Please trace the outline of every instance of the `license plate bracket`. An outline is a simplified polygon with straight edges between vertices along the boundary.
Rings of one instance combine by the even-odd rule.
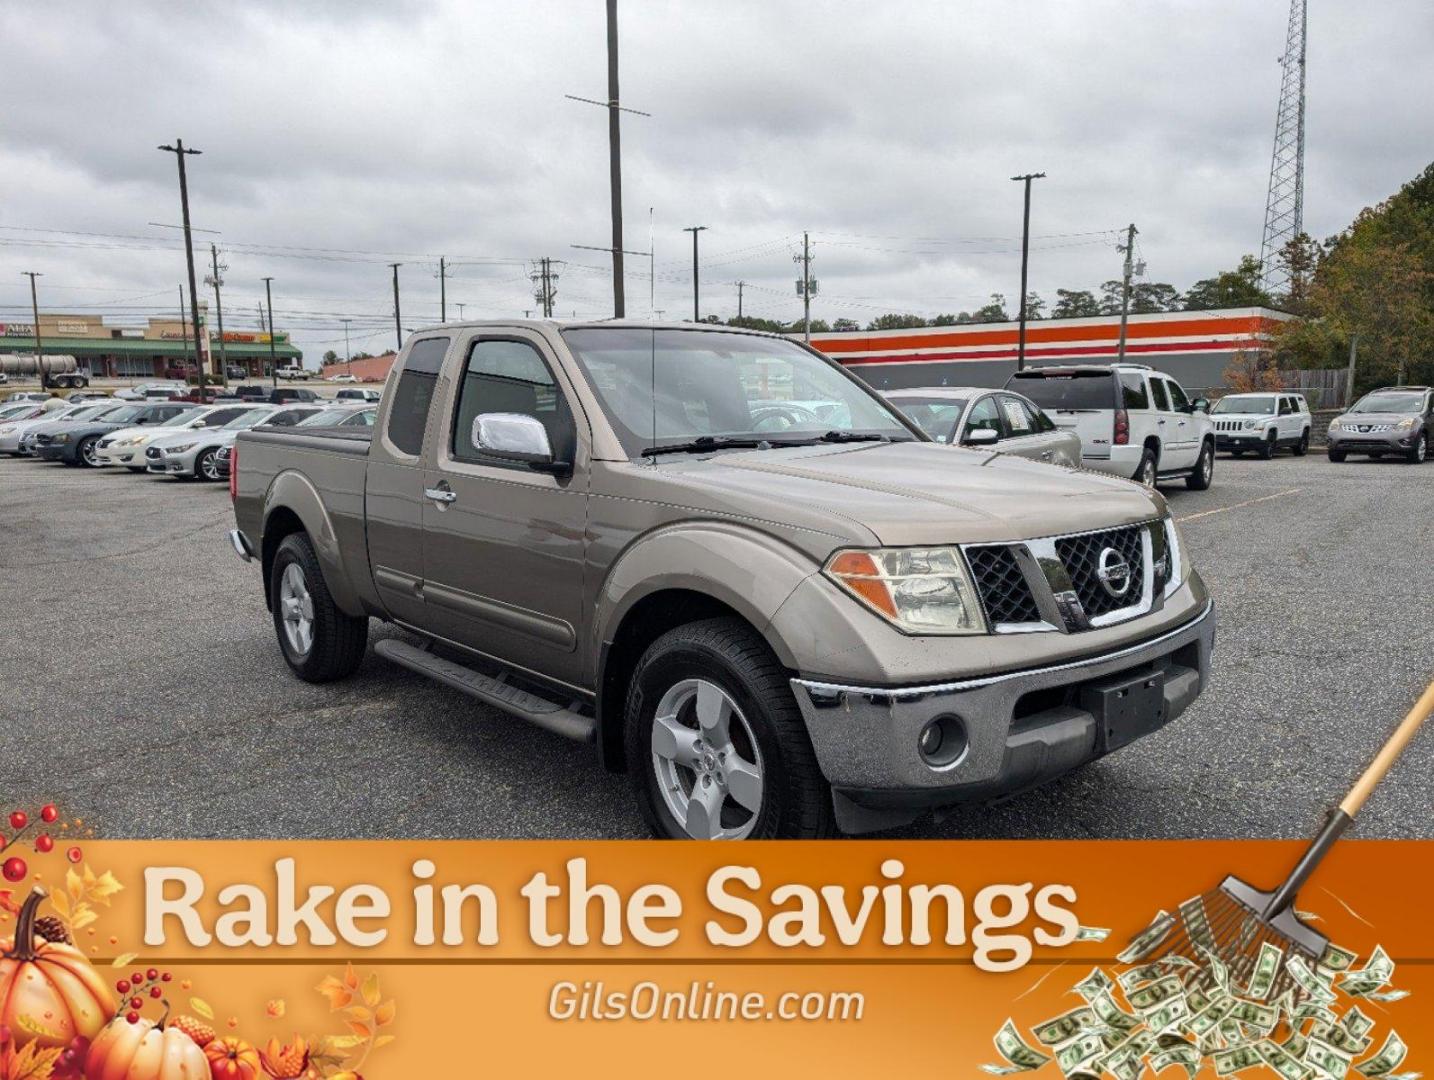
[[[1164,695],[1165,673],[1160,670],[1147,670],[1138,673],[1118,675],[1095,681],[1081,688],[1080,695],[1081,707],[1092,714],[1097,724],[1099,741],[1104,751],[1112,751],[1162,726],[1167,718],[1167,709]]]

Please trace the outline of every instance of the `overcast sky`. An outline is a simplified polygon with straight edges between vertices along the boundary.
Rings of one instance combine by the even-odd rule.
[[[622,102],[651,116],[623,116],[626,247],[656,250],[655,307],[674,319],[691,313],[691,225],[702,224],[702,314],[734,315],[738,280],[747,280],[746,313],[784,319],[800,317],[792,256],[810,229],[821,290],[813,317],[867,319],[890,309],[928,314],[974,308],[999,291],[1015,306],[1019,276],[1020,188],[1008,176],[1036,170],[1031,288],[1053,300],[1057,287],[1094,289],[1120,272],[1114,232],[1134,220],[1149,279],[1185,287],[1259,249],[1287,11],[1285,0],[909,2],[621,0]],[[0,92],[0,321],[29,313],[24,270],[41,270],[42,309],[138,316],[173,311],[185,267],[176,232],[149,225],[180,220],[174,158],[153,148],[180,136],[204,154],[189,161],[193,218],[226,261],[226,327],[255,328],[263,275],[273,275],[278,328],[290,327],[312,366],[327,347],[343,348],[342,316],[353,317],[353,349],[379,352],[394,342],[389,262],[401,261],[403,325],[410,329],[438,321],[437,257],[450,258],[449,318],[509,316],[534,308],[528,263],[542,255],[561,260],[557,308],[562,317],[611,315],[610,267],[604,254],[571,247],[610,243],[605,111],[563,96],[607,97],[603,0],[367,0],[125,3],[6,0],[0,7],[6,58]],[[1434,156],[1434,5],[1427,0],[1310,0],[1306,228],[1322,238],[1417,174]],[[648,260],[628,258],[628,314],[649,313]]]

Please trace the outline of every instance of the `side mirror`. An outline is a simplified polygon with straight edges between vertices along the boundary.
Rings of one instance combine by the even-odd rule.
[[[194,422],[191,426],[195,429],[203,428],[207,427],[207,421],[202,419]]]
[[[572,471],[572,463],[555,461],[546,429],[542,423],[532,416],[512,413],[485,413],[475,417],[471,425],[470,438],[472,447],[487,455],[518,463],[524,463],[534,470],[565,476]]]
[[[1208,413],[1210,405],[1208,398],[1201,397],[1194,400],[1192,404],[1192,411],[1197,412],[1203,412]]]
[[[964,445],[977,446],[986,446],[994,444],[999,441],[999,433],[993,429],[987,428],[969,430],[964,436],[962,441]]]

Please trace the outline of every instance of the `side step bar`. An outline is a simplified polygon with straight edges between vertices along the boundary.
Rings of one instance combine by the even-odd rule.
[[[595,739],[596,719],[572,711],[530,692],[396,639],[386,638],[374,644],[374,651],[384,658],[449,686],[467,695],[561,736],[581,742],[590,742]]]

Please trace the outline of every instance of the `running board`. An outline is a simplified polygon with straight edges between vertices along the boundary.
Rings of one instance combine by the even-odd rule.
[[[581,742],[594,741],[596,724],[595,718],[582,715],[514,685],[489,676],[396,639],[386,638],[374,644],[374,651],[384,658],[440,682],[476,699],[558,735]]]

